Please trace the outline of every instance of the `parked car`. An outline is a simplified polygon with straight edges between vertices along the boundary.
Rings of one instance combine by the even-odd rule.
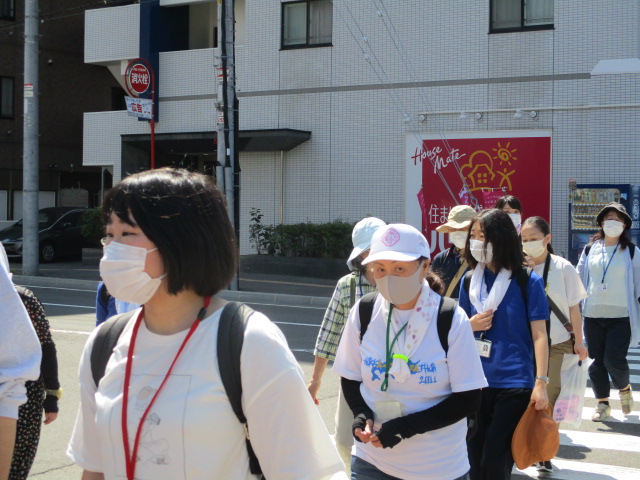
[[[52,262],[53,260],[66,255],[80,255],[83,247],[87,243],[81,233],[82,217],[90,209],[75,207],[52,207],[39,210],[39,245],[40,261],[44,263]],[[0,231],[0,240],[10,258],[22,257],[23,238],[22,219],[12,226]]]

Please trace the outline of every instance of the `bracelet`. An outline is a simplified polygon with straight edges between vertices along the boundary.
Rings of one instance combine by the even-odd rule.
[[[58,388],[57,390],[49,389],[45,389],[45,391],[46,395],[51,396],[53,396],[59,399],[62,397],[62,388]]]
[[[541,380],[547,384],[549,384],[549,380],[550,381],[548,376],[536,376],[535,379],[537,380]]]

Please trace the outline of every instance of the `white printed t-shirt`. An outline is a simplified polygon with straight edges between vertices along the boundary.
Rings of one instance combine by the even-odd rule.
[[[147,416],[140,440],[135,475],[137,480],[194,480],[205,479],[246,480],[258,478],[250,473],[243,428],[232,410],[219,375],[216,342],[221,309],[204,319],[187,343],[170,376]],[[242,404],[248,422],[252,445],[267,479],[346,479],[343,466],[322,420],[305,387],[303,374],[291,352],[281,331],[262,314],[255,312],[248,323],[241,356]],[[126,478],[121,422],[123,384],[127,354],[134,322],[130,321],[125,328],[111,357],[97,392],[91,375],[90,355],[96,332],[89,338],[80,363],[81,407],[67,452],[71,459],[85,470],[103,472],[106,480]],[[136,429],[143,412],[162,381],[188,331],[163,336],[151,333],[142,321],[136,340],[128,406],[130,450],[133,446]]]
[[[548,286],[547,290],[547,294],[555,303],[568,320],[570,321],[570,307],[578,305],[580,301],[588,296],[577,271],[567,259],[551,254],[551,258],[547,281]],[[570,335],[562,323],[552,311],[551,313],[550,332],[551,344],[555,345],[569,340]],[[544,263],[533,266],[533,270],[541,277],[543,277],[544,269]]]
[[[406,415],[427,409],[440,403],[452,393],[484,388],[487,384],[468,317],[461,308],[456,307],[448,337],[449,349],[446,357],[438,336],[436,321],[430,323],[422,343],[411,357],[409,364],[411,375],[404,383],[399,383],[389,375],[388,389],[385,393],[380,390],[385,371],[386,328],[387,318],[382,312],[383,302],[389,306],[380,294],[374,305],[371,321],[361,344],[360,335],[359,302],[352,308],[338,349],[333,369],[339,375],[347,379],[361,382],[360,391],[367,405],[373,410],[377,424],[376,402],[395,401],[400,403],[402,414]],[[466,442],[467,422],[463,419],[454,424],[403,440],[393,448],[376,448],[370,443],[355,442],[355,455],[375,466],[386,474],[408,480],[448,480],[462,476],[469,470]]]

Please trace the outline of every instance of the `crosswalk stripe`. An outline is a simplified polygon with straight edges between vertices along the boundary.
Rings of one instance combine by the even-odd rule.
[[[610,421],[614,419],[619,422],[627,424],[636,424],[640,425],[640,419],[639,414],[633,411],[631,415],[627,416],[624,415],[621,410],[616,409],[612,409],[610,417],[605,421]],[[583,407],[582,416],[582,421],[591,421],[592,416],[595,411],[595,408],[587,407]]]
[[[640,451],[640,438],[629,435],[625,435],[601,433],[564,430],[560,429],[560,444],[567,446],[584,446],[593,449],[602,449],[636,453]]]
[[[597,398],[595,396],[592,388],[586,388],[584,398],[588,398],[593,399]],[[633,391],[632,394],[635,402],[640,402],[640,392],[638,391]],[[615,400],[619,399],[618,398],[618,394],[617,390],[613,389],[611,391],[611,398]]]
[[[583,462],[573,461],[558,459],[553,459],[552,462],[554,467],[552,476],[546,478],[562,479],[563,480],[600,480],[604,479],[627,480],[637,480],[640,476],[640,469]],[[513,472],[513,478],[545,478],[541,474],[539,475],[535,468],[531,467],[522,471],[518,470],[514,467]]]

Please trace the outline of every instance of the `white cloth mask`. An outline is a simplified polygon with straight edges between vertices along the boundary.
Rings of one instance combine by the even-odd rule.
[[[614,238],[619,237],[623,233],[624,229],[624,224],[616,220],[605,220],[603,224],[603,230],[606,236]]]
[[[522,244],[523,250],[527,255],[533,258],[537,258],[543,255],[547,249],[542,240],[538,240],[534,241],[530,241]]]
[[[492,262],[493,256],[492,244],[487,242],[486,247],[483,241],[479,240],[472,239],[470,242],[470,250],[472,255],[477,262],[487,264]]]
[[[522,218],[520,213],[511,213],[509,214],[508,214],[515,227],[518,234],[520,234]]]
[[[422,281],[420,277],[422,262],[415,273],[406,277],[402,277],[393,275],[389,275],[376,279],[376,283],[379,293],[390,303],[397,305],[402,305],[411,302],[418,294],[422,287]]]
[[[468,232],[464,231],[454,231],[449,233],[449,239],[456,247],[460,249],[464,249],[465,247],[468,236]]]
[[[109,293],[118,300],[142,305],[148,301],[155,293],[161,284],[161,280],[166,274],[156,278],[152,278],[144,271],[147,253],[157,250],[157,248],[149,250],[112,241],[104,247],[103,256],[100,262],[100,274]]]

